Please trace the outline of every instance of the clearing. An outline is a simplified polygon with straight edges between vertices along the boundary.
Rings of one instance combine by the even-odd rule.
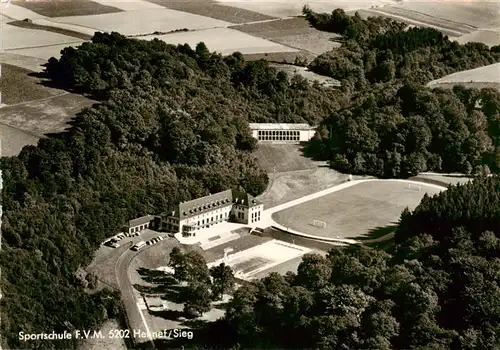
[[[71,0],[69,1],[13,1],[12,4],[23,7],[36,13],[43,16],[52,17],[72,16],[89,15],[94,15],[108,13],[121,12],[121,10],[115,7],[102,5],[96,2],[88,0]]]
[[[160,35],[153,35],[141,36],[140,39],[147,40],[158,39],[174,45],[187,43],[193,48],[200,42],[204,42],[210,51],[215,51],[223,55],[228,55],[238,51],[245,54],[281,52],[296,52],[297,50],[263,39],[252,36],[233,29],[223,28],[210,29],[182,32]]]
[[[293,65],[283,64],[270,64],[277,69],[285,72],[290,79],[295,75],[299,75],[306,79],[311,83],[315,81],[322,85],[326,87],[339,87],[342,85],[339,81],[327,76],[320,75],[311,71],[306,67],[302,67]]]
[[[305,51],[315,55],[318,55],[340,46],[340,43],[333,41],[340,36],[334,33],[319,31],[311,27],[304,17],[295,17],[293,18],[277,19],[277,20],[239,25],[230,27],[246,33],[267,39],[278,43]]]
[[[375,180],[361,183],[316,199],[300,204],[273,214],[272,218],[278,223],[294,230],[319,237],[336,238],[350,238],[369,233],[374,229],[397,223],[402,212],[407,206],[412,211],[420,202],[425,193],[431,196],[440,192],[437,188],[422,184],[418,185],[412,184],[410,188],[408,183],[401,181],[379,181]],[[326,228],[313,226],[313,220],[318,220],[326,223]]]
[[[428,87],[435,88],[451,88],[456,85],[460,85],[468,87],[479,88],[490,87],[500,89],[500,63],[496,63],[490,65],[460,72],[454,73],[432,81],[427,84]]]
[[[6,156],[8,157],[18,155],[24,146],[31,145],[37,145],[39,137],[28,133],[24,131],[11,127],[0,122],[0,139],[2,143],[2,156]]]
[[[245,23],[249,22],[269,20],[275,18],[260,13],[235,7],[227,6],[219,4],[215,1],[209,0],[147,0],[150,2],[164,7],[170,9],[199,15],[234,23]]]

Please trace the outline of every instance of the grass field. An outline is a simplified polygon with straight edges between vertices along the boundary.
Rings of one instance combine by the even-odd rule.
[[[28,102],[21,104],[0,108],[0,120],[5,124],[17,129],[25,131],[32,135],[40,137],[46,134],[60,132],[67,128],[67,123],[79,112],[85,107],[92,105],[95,102],[80,95],[66,93],[66,94],[45,99]]]
[[[273,219],[280,224],[303,233],[332,238],[351,238],[366,234],[375,228],[390,225],[398,222],[401,212],[407,207],[414,210],[426,192],[430,195],[438,194],[439,190],[422,184],[420,192],[414,189],[408,189],[408,184],[397,181],[368,181],[304,203],[273,214]],[[312,220],[319,220],[327,223],[327,228],[320,228],[312,225]]]
[[[204,42],[210,51],[215,51],[224,55],[228,55],[238,51],[244,54],[278,52],[293,52],[297,50],[263,39],[246,34],[233,29],[223,28],[209,29],[185,32],[178,32],[170,34],[160,35],[149,35],[140,38],[144,40],[150,40],[157,38],[171,44],[182,44],[187,43],[193,48],[200,42]]]
[[[284,144],[266,144],[260,143],[257,149],[254,153],[258,160],[260,165],[269,173],[277,172],[276,173],[291,171],[310,169],[314,169],[321,165],[325,165],[325,163],[314,161],[307,157],[303,156],[300,145]]]
[[[28,70],[8,64],[2,64],[2,75],[0,81],[0,90],[2,93],[2,103],[8,105],[15,104],[59,95],[63,92],[60,90],[49,88],[38,84],[39,80],[36,78],[28,75],[32,72]]]
[[[13,1],[12,3],[30,10],[38,14],[49,17],[77,16],[86,15],[93,15],[109,13],[121,12],[121,10],[115,7],[102,5],[96,2],[88,0],[64,0],[62,1],[45,1],[41,2],[35,1]]]
[[[53,19],[54,22],[66,23],[83,26],[106,32],[116,31],[124,35],[132,35],[152,33],[156,31],[161,32],[167,32],[178,29],[198,29],[220,27],[224,27],[230,23],[206,17],[172,10],[166,9],[153,9],[137,11],[113,13],[89,16],[61,17]]]
[[[336,47],[340,47],[340,44],[331,40],[339,36],[337,34],[319,31],[309,26],[308,22],[303,17],[295,17],[293,18],[279,19],[274,21],[270,21],[258,23],[245,24],[231,27],[243,32],[270,40],[285,45],[297,48],[316,55],[329,51]]]
[[[174,10],[200,15],[233,23],[243,23],[266,20],[274,18],[257,12],[229,6],[226,6],[210,0],[147,0],[150,2]]]
[[[479,84],[490,84],[494,87],[500,88],[500,63],[495,63],[495,64],[459,72],[445,76],[439,79],[434,80],[428,83],[427,86],[432,88],[439,87],[451,87],[458,84],[472,87]]]
[[[57,44],[38,47],[32,47],[9,50],[8,49],[7,53],[22,56],[29,58],[33,58],[43,60],[45,63],[52,57],[60,58],[62,50],[67,47],[71,46],[77,48],[83,41],[76,42],[65,44]],[[76,38],[72,38],[73,40],[77,40]]]

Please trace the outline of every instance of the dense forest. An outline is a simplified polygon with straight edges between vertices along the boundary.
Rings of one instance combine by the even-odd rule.
[[[95,289],[94,277],[80,274],[103,239],[118,232],[125,221],[147,213],[161,213],[172,204],[232,187],[257,195],[265,189],[268,179],[250,152],[257,146],[249,131],[248,122],[305,122],[322,126],[308,150],[331,161],[332,167],[384,176],[402,176],[424,169],[468,170],[483,165],[498,170],[499,122],[499,92],[458,89],[451,92],[431,91],[417,85],[453,71],[498,61],[498,48],[487,49],[479,45],[445,44],[431,48],[418,42],[418,30],[411,38],[394,34],[402,26],[394,22],[375,19],[378,34],[363,37],[348,39],[338,51],[319,56],[309,68],[342,79],[342,89],[320,87],[298,76],[289,79],[264,61],[246,62],[238,52],[226,57],[210,52],[202,42],[195,47],[168,45],[158,40],[148,41],[129,39],[117,33],[95,35],[91,42],[63,50],[60,58],[49,59],[45,75],[56,86],[90,96],[100,102],[78,114],[67,132],[42,139],[37,146],[26,146],[18,156],[0,160],[4,176],[3,203],[3,244],[0,259],[2,270],[1,329],[4,348],[74,348],[72,341],[19,343],[18,332],[34,333],[94,328],[119,312],[116,292]],[[397,252],[409,251],[430,258],[391,266],[394,258],[382,252],[350,250],[333,253],[327,258],[309,257],[297,278],[273,276],[254,286],[263,292],[261,300],[252,288],[239,291],[227,315],[231,330],[245,345],[257,340],[256,333],[264,336],[258,346],[284,346],[278,335],[287,333],[300,346],[372,347],[377,344],[401,345],[456,341],[487,348],[496,341],[491,335],[498,327],[483,311],[482,302],[490,301],[490,314],[497,306],[494,299],[482,299],[483,288],[472,289],[468,318],[460,325],[450,325],[440,319],[444,284],[431,284],[434,271],[456,282],[467,270],[449,270],[457,263],[452,251],[428,268],[435,258],[429,250],[439,244],[432,231],[423,236],[409,229],[414,238]],[[497,244],[490,233],[479,232],[478,245],[472,245],[466,258],[482,264],[489,291],[493,297],[495,276],[488,276]],[[386,299],[373,303],[392,274],[385,267],[395,266],[405,284],[394,280]],[[335,263],[348,268],[352,262],[352,273],[334,277],[350,283],[336,287],[330,283],[329,271],[341,271]],[[325,308],[327,314],[311,313],[302,325],[295,322],[304,308]],[[386,48],[389,41],[412,41],[395,52],[370,46]],[[278,297],[284,293],[291,298],[285,313],[276,311],[285,306]],[[429,33],[424,41],[447,43],[447,39]],[[238,302],[247,298],[257,303],[238,309]],[[429,53],[448,45],[449,51],[440,56]],[[321,291],[323,304],[314,304],[315,291]],[[307,262],[324,270],[308,272]],[[414,52],[429,52],[425,62]],[[381,321],[386,326],[375,329],[369,324]],[[477,281],[462,285],[468,292]],[[409,327],[410,320],[419,325],[413,332]],[[405,301],[405,295],[415,296],[414,303]],[[446,307],[458,305],[458,295]],[[374,311],[363,318],[365,308]],[[481,109],[474,107],[481,98]]]
[[[37,347],[47,349],[56,345],[45,342],[19,344],[19,331],[34,333],[52,330],[88,329],[99,325],[105,318],[115,316],[116,306],[108,292],[89,294],[88,282],[76,277],[76,271],[85,267],[104,238],[117,233],[127,220],[148,213],[161,213],[173,204],[229,188],[240,188],[254,195],[261,193],[267,186],[267,176],[250,152],[257,146],[248,129],[248,121],[282,121],[315,123],[341,104],[340,93],[314,86],[299,78],[289,79],[263,62],[245,62],[238,53],[225,58],[209,52],[202,43],[193,50],[187,46],[174,46],[158,41],[131,40],[115,33],[96,35],[92,42],[63,50],[61,59],[50,59],[46,74],[57,86],[91,95],[101,101],[77,116],[68,132],[42,139],[37,146],[25,147],[17,157],[1,158],[4,173],[3,210],[3,248],[0,256],[2,268],[2,335],[10,347]],[[70,348],[75,344],[58,342],[57,347]],[[109,305],[106,309],[95,305]]]
[[[218,345],[225,348],[240,349],[465,349],[499,349],[500,342],[500,177],[483,177],[464,185],[454,186],[432,198],[426,196],[414,212],[404,211],[396,234],[397,243],[392,252],[360,246],[332,249],[326,257],[316,254],[305,254],[296,274],[292,273],[282,276],[275,273],[237,290],[227,307],[225,318],[212,325],[194,341],[191,347],[203,349]]]
[[[481,91],[456,87],[453,91],[431,90],[422,85],[432,80],[455,72],[479,67],[500,61],[500,46],[489,48],[481,43],[458,44],[432,28],[412,28],[404,30],[405,25],[389,19],[377,18],[362,19],[359,15],[348,16],[341,10],[336,10],[331,14],[315,14],[306,7],[303,12],[311,24],[319,29],[342,34],[345,42],[341,48],[333,50],[317,57],[309,66],[311,70],[340,80],[345,90],[352,90],[349,105],[334,112],[322,122],[318,133],[308,149],[309,153],[319,158],[329,160],[332,167],[342,171],[361,174],[370,174],[381,177],[407,177],[422,171],[438,171],[471,173],[485,167],[495,172],[500,171],[500,94],[497,90],[487,89]]]

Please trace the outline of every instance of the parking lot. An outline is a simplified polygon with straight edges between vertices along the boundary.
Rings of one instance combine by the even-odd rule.
[[[110,243],[105,243],[107,240],[102,243],[100,248],[96,252],[94,258],[91,264],[87,267],[87,271],[96,274],[100,282],[112,287],[117,287],[115,272],[115,267],[118,261],[118,259],[125,251],[130,249],[137,243],[142,241],[147,242],[159,236],[167,237],[167,234],[148,229],[141,231],[138,236],[128,237],[124,237],[116,242],[118,246],[113,248]]]

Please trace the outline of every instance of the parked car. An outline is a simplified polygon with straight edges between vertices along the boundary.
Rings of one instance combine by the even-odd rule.
[[[112,242],[111,247],[116,248],[118,248],[120,245],[117,243],[113,243]]]
[[[140,234],[140,232],[136,232],[131,235],[133,236],[139,236]]]
[[[162,241],[164,238],[161,236],[159,236],[157,237],[158,241]]]

